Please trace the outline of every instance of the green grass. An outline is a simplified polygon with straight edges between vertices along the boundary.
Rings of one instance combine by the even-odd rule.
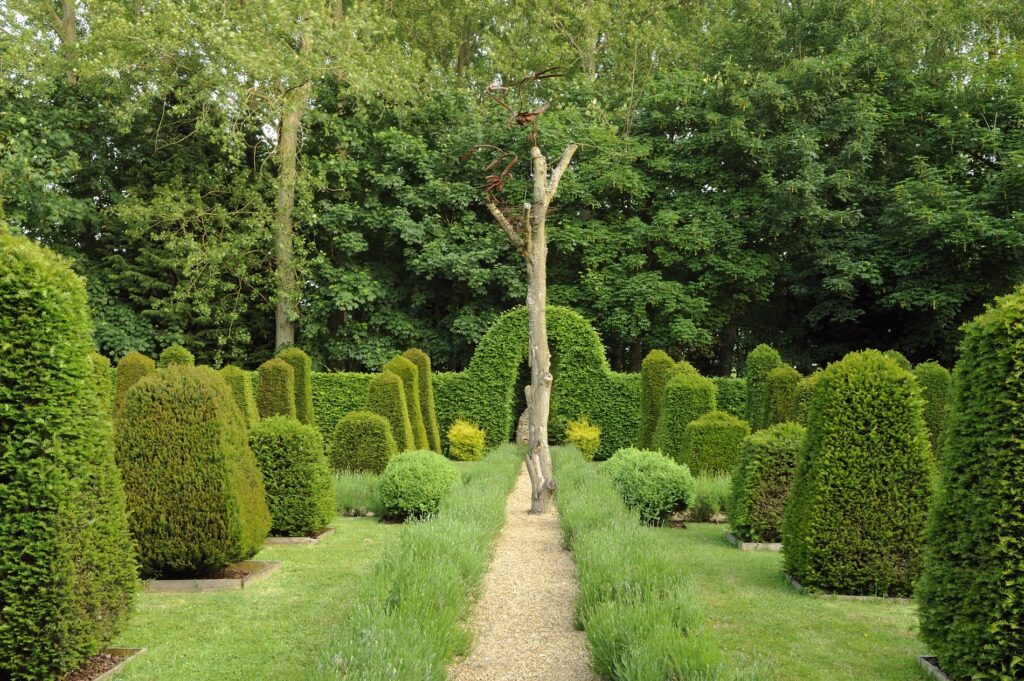
[[[113,643],[118,647],[144,647],[148,650],[132,662],[116,677],[118,681],[173,679],[196,681],[217,681],[249,679],[302,680],[326,676],[320,667],[323,651],[334,643],[337,631],[343,624],[353,595],[370,575],[383,552],[397,543],[402,526],[383,524],[367,518],[337,518],[333,524],[337,531],[314,546],[283,546],[263,549],[255,559],[283,561],[279,572],[240,591],[181,594],[140,594],[137,607],[126,631]]]
[[[711,619],[714,639],[726,655],[745,663],[759,662],[769,667],[777,681],[833,681],[870,679],[880,681],[916,681],[928,678],[918,669],[916,657],[927,651],[917,637],[917,619],[914,605],[883,601],[852,601],[816,598],[796,593],[783,577],[781,554],[769,552],[742,552],[724,542],[725,526],[691,525],[687,529],[653,528],[661,545],[668,548],[680,570],[690,576]]]
[[[333,481],[336,513],[346,516],[358,516],[365,515],[369,512],[379,517],[381,511],[377,495],[378,475],[373,473],[335,473]]]

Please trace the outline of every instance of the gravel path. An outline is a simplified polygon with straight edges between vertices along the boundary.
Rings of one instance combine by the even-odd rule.
[[[474,643],[470,656],[449,669],[449,681],[600,681],[590,668],[585,633],[573,629],[572,618],[577,589],[575,564],[561,545],[562,537],[556,512],[540,515],[529,515],[531,487],[524,465],[506,505],[506,524],[499,536],[491,566],[484,578],[482,596],[475,608],[472,620]]]

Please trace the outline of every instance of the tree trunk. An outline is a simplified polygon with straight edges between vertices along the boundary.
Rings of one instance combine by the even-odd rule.
[[[77,85],[78,77],[72,65],[74,60],[74,53],[77,43],[77,13],[76,0],[61,0],[61,12],[53,11],[53,19],[58,37],[61,43],[61,49],[68,64],[65,76],[68,86]]]

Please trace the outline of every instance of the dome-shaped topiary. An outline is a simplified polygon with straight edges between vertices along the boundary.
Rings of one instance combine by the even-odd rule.
[[[242,417],[224,380],[212,368],[175,366],[150,375],[139,381],[128,393],[116,434],[118,462],[123,474],[133,535],[145,576],[213,575],[231,562],[251,557],[260,547],[271,526],[262,477],[248,444]]]
[[[692,473],[697,476],[718,473],[731,473],[740,460],[742,441],[750,432],[750,428],[746,422],[732,415],[722,411],[712,411],[700,417],[686,426],[683,436],[683,444],[679,451],[678,462],[687,465]]]
[[[782,518],[806,432],[804,427],[796,423],[784,422],[752,434],[744,439],[740,462],[732,477],[732,496],[728,511],[729,522],[735,535],[745,542],[780,542]]]
[[[655,446],[662,452],[673,459],[680,459],[684,446],[686,426],[701,416],[716,409],[716,388],[712,381],[694,372],[681,372],[673,376],[666,384],[662,407],[655,438]]]
[[[460,480],[460,475],[454,464],[436,452],[422,450],[401,453],[391,459],[379,479],[378,495],[384,517],[394,519],[429,516],[437,511],[443,498]]]
[[[666,353],[662,350],[651,350],[643,360],[641,366],[641,420],[637,443],[639,447],[648,449],[653,447],[655,434],[661,411],[663,397],[666,384],[676,370],[676,362]]]
[[[914,374],[921,388],[922,396],[925,402],[924,409],[924,416],[929,435],[933,453],[937,456],[940,449],[940,443],[945,427],[946,415],[951,387],[951,376],[949,371],[936,362],[931,361],[920,364],[914,369]]]
[[[365,410],[384,416],[389,422],[396,443],[401,451],[408,451],[416,449],[413,431],[410,420],[402,381],[396,374],[385,371],[372,377],[368,385],[367,396]]]
[[[825,369],[812,396],[805,449],[799,463],[783,521],[783,542],[786,570],[806,587],[837,593],[879,595],[908,595],[920,573],[923,534],[933,472],[922,411],[921,391],[911,373],[877,351],[854,352]]]
[[[251,429],[259,420],[259,415],[257,407],[251,378],[249,373],[233,365],[227,365],[218,371],[230,389],[235,402],[239,409],[246,427]]]
[[[277,354],[277,358],[286,362],[293,367],[294,387],[295,416],[301,423],[310,425],[315,423],[312,393],[312,362],[307,353],[297,347],[289,347],[282,350]]]
[[[416,365],[418,371],[420,402],[429,443],[429,448],[441,454],[442,447],[437,415],[430,356],[417,348],[411,348],[401,355]]]
[[[402,381],[406,404],[413,433],[415,449],[431,449],[423,417],[423,413],[420,398],[419,373],[416,365],[404,357],[400,356],[392,359],[383,365],[382,371],[392,373],[398,376]]]
[[[172,366],[195,366],[195,358],[193,354],[185,348],[177,343],[164,349],[159,356],[157,363],[157,368],[166,368]]]
[[[655,523],[667,519],[672,513],[684,511],[693,503],[696,485],[689,469],[658,452],[628,448],[617,451],[603,466],[626,505],[636,510],[644,522]]]
[[[770,401],[768,393],[768,375],[774,369],[784,365],[778,352],[766,344],[761,344],[754,348],[747,356],[745,368],[745,375],[748,389],[746,413],[746,419],[751,429],[756,431],[769,425]]]
[[[121,358],[117,363],[116,382],[115,408],[120,408],[129,389],[140,379],[156,370],[156,364],[152,359],[138,352],[132,351]]]
[[[449,446],[449,454],[452,459],[463,461],[475,461],[484,458],[486,436],[485,432],[476,425],[458,418],[447,431]]]
[[[766,378],[766,392],[768,404],[767,426],[790,421],[796,421],[798,413],[796,403],[798,391],[798,386],[801,376],[797,370],[789,366],[781,366],[770,371]]]
[[[279,358],[274,358],[265,362],[258,367],[258,379],[256,397],[257,408],[260,418],[268,418],[272,416],[285,416],[291,418],[297,418],[297,411],[295,401],[295,374],[293,366],[289,363]]]
[[[249,443],[262,474],[266,492],[266,498],[272,520],[271,533],[280,536],[306,536],[324,528],[334,515],[334,499],[330,467],[324,452],[323,438],[317,428],[283,416],[276,416],[260,421],[249,433]]]
[[[341,471],[381,473],[389,462],[398,452],[389,421],[384,416],[368,411],[355,411],[345,414],[336,424],[328,450],[329,461],[335,470]]]
[[[24,237],[7,235],[0,230],[0,337],[3,341],[3,356],[0,362],[0,677],[28,681],[50,681],[75,668],[110,642],[129,614],[137,581],[120,477],[115,465],[109,421],[97,395],[97,368],[90,359],[92,332],[84,283],[63,260]]]
[[[881,353],[886,357],[894,361],[899,367],[908,371],[912,370],[911,362],[899,350],[891,349]]]
[[[951,405],[939,462],[940,490],[927,527],[925,569],[917,593],[923,638],[950,679],[1024,679],[1024,504],[1024,289],[1018,288],[1013,294],[997,299],[994,306],[962,328],[964,335],[952,382]]]

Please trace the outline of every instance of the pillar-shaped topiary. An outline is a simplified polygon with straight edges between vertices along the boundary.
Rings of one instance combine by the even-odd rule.
[[[435,452],[425,450],[400,453],[390,460],[379,480],[378,493],[384,517],[398,520],[414,517],[423,517],[436,513],[444,496],[461,481],[459,472],[451,461]]]
[[[783,519],[783,540],[786,570],[804,586],[829,592],[875,595],[908,595],[920,573],[924,528],[933,473],[919,387],[911,373],[877,351],[854,352],[825,369],[813,393],[806,442]]]
[[[399,355],[383,365],[382,371],[394,373],[402,380],[404,393],[416,449],[431,449],[424,421],[420,398],[419,373],[416,365],[406,358]]]
[[[296,347],[289,347],[277,353],[277,358],[286,362],[292,366],[294,377],[294,399],[296,412],[295,417],[303,424],[315,424],[312,394],[312,362],[307,353]]]
[[[675,375],[667,382],[654,443],[657,448],[672,459],[680,460],[684,446],[686,426],[704,414],[716,410],[716,388],[712,381],[694,372],[682,372]]]
[[[407,451],[416,449],[413,431],[410,420],[402,381],[396,374],[385,371],[372,377],[369,382],[365,410],[381,415],[386,418],[391,426],[392,434],[400,451]]]
[[[258,367],[258,380],[256,396],[257,409],[260,418],[268,418],[272,416],[286,416],[290,418],[297,418],[297,411],[295,401],[295,372],[291,364],[279,358],[275,358],[265,362]]]
[[[132,351],[121,358],[117,364],[115,408],[120,408],[129,389],[141,378],[156,370],[156,364],[152,359],[138,352]]]
[[[712,377],[711,381],[715,384],[717,409],[727,412],[743,419],[746,413],[747,391],[747,383],[745,378],[723,377]]]
[[[766,390],[768,403],[767,426],[790,421],[796,421],[798,412],[796,402],[799,383],[802,377],[797,370],[789,366],[781,366],[770,371],[766,379]]]
[[[794,399],[794,408],[793,421],[806,425],[812,396],[815,388],[822,375],[823,371],[819,370],[807,376],[801,378],[796,387],[796,391]]]
[[[185,348],[177,343],[164,349],[159,356],[157,363],[157,368],[166,368],[170,366],[195,366],[195,358],[193,354]]]
[[[96,369],[89,357],[93,337],[84,282],[57,256],[23,237],[10,236],[0,231],[0,337],[3,341],[3,357],[0,363],[0,677],[25,681],[58,679],[106,646],[129,614],[137,581],[120,477],[115,467],[109,420],[98,398]]]
[[[686,426],[683,437],[683,443],[676,460],[680,463],[687,465],[694,476],[719,473],[731,473],[740,460],[742,441],[751,432],[747,422],[723,411],[712,411],[700,417]]]
[[[1024,679],[1024,490],[1024,289],[1018,288],[963,328],[964,335],[954,373],[950,414],[939,459],[940,491],[928,525],[925,569],[918,591],[922,636],[946,673],[953,679]]]
[[[676,370],[676,363],[668,354],[661,350],[651,350],[643,360],[641,366],[641,421],[637,444],[642,449],[649,449],[653,447],[656,430],[661,411],[662,403],[666,384]]]
[[[231,390],[233,398],[241,413],[246,427],[251,429],[259,420],[259,413],[257,407],[251,378],[249,373],[233,365],[228,365],[218,371]]]
[[[922,396],[925,402],[924,409],[924,416],[929,435],[933,453],[937,456],[940,450],[940,443],[945,426],[947,408],[951,386],[951,376],[949,371],[936,362],[931,361],[920,364],[914,369],[914,373],[922,392]]]
[[[412,347],[401,355],[417,366],[419,382],[420,403],[429,444],[431,450],[441,453],[442,447],[438,422],[430,357],[424,351]]]
[[[89,353],[89,358],[92,365],[92,376],[93,384],[99,399],[101,408],[105,417],[111,419],[113,411],[113,387],[111,377],[111,364],[109,358],[94,351]]]
[[[785,421],[752,434],[744,439],[741,460],[732,477],[732,495],[728,512],[729,523],[735,535],[745,542],[780,542],[782,518],[806,432],[802,425]]]
[[[770,402],[768,394],[768,374],[773,370],[783,365],[780,354],[768,345],[762,344],[754,348],[747,356],[745,370],[748,391],[747,396],[746,419],[752,430],[758,430],[769,425],[769,416]]]
[[[354,411],[348,413],[337,421],[328,450],[328,456],[331,464],[335,470],[341,471],[381,473],[391,458],[397,454],[398,450],[389,421],[382,415],[367,411]]]
[[[271,533],[280,536],[308,536],[325,527],[334,516],[334,501],[330,467],[324,452],[323,438],[317,428],[283,416],[276,416],[260,421],[249,433],[249,444],[262,472],[271,519]]]
[[[207,576],[218,572],[231,562],[251,557],[260,547],[271,526],[262,477],[248,444],[243,420],[225,381],[212,368],[175,366],[150,375],[139,381],[128,393],[116,434],[118,462],[123,474],[133,535],[145,576]]]

